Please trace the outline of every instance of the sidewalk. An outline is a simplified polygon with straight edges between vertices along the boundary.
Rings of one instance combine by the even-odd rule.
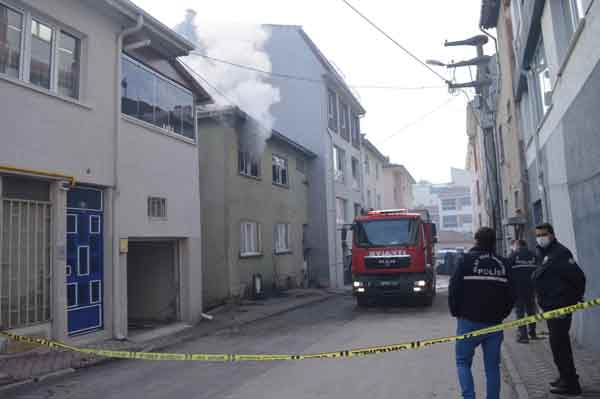
[[[510,374],[511,384],[517,392],[517,399],[535,399],[558,398],[560,397],[549,393],[549,382],[557,378],[557,371],[553,361],[546,333],[541,335],[546,339],[533,341],[528,344],[520,344],[516,342],[516,330],[505,331],[504,350],[504,360]],[[573,345],[574,356],[583,391],[582,398],[600,398],[600,354],[587,351],[580,347]],[[538,330],[547,331],[546,325],[538,322]]]
[[[282,296],[256,301],[244,300],[240,305],[226,305],[207,313],[215,317],[210,321],[203,321],[194,326],[179,324],[132,336],[124,341],[111,340],[85,346],[100,349],[139,351],[157,351],[187,341],[211,334],[224,329],[237,328],[243,325],[261,320],[287,312],[297,308],[326,300],[336,294],[325,290],[309,289],[288,290]],[[76,369],[87,367],[114,359],[109,359],[66,351],[43,348],[37,348],[28,352],[15,355],[0,355],[0,388],[18,383],[39,380],[52,375],[70,372]]]

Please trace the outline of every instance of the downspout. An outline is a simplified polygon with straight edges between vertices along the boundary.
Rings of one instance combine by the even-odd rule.
[[[121,128],[122,98],[122,65],[121,61],[122,57],[124,38],[141,30],[144,24],[144,18],[141,14],[137,16],[136,25],[125,29],[120,32],[117,38],[117,48],[115,68],[116,74],[115,123],[114,144],[114,161],[113,168],[114,174],[113,178],[114,182],[112,200],[113,260],[113,321],[113,332],[116,339],[121,340],[126,339],[126,334],[122,331],[122,326],[126,325],[126,320],[122,320],[125,314],[121,305],[119,296],[123,282],[120,273],[120,245],[118,205],[118,199],[120,191],[119,172],[119,164],[120,160],[119,145]]]

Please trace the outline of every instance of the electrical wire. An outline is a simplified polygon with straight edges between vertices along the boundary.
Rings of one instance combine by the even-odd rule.
[[[239,68],[248,70],[262,74],[281,78],[302,81],[319,84],[323,84],[322,80],[288,74],[277,73],[251,66],[245,65],[222,59],[213,57],[198,51],[193,51],[189,53],[215,62]],[[443,88],[447,86],[417,86],[411,87],[388,85],[348,85],[348,87],[358,89],[377,89],[400,90],[422,90]]]
[[[379,142],[383,143],[403,132],[409,128],[417,124],[426,119],[430,116],[436,113],[453,101],[459,97],[454,95],[446,101],[430,111],[420,116],[420,117],[405,125],[398,131],[388,136]]]
[[[212,84],[205,78],[203,76],[182,60],[178,59],[179,62],[191,73],[197,77],[204,82],[208,86],[221,96],[226,100],[233,106],[239,107],[236,103],[227,96],[224,92],[214,85]]]
[[[434,74],[439,78],[446,83],[449,83],[447,79],[428,65],[396,40],[387,33],[348,1],[346,0],[340,0],[369,24],[383,35],[412,58],[427,69]]]

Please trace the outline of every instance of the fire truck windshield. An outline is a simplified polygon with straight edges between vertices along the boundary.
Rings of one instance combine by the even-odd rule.
[[[357,244],[361,247],[374,247],[397,246],[402,246],[415,245],[418,238],[418,223],[413,219],[402,218],[404,219],[386,219],[357,222]]]

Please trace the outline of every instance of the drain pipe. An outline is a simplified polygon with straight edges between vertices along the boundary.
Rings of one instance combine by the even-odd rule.
[[[113,253],[113,329],[114,337],[119,340],[124,340],[126,337],[126,331],[127,321],[125,318],[126,314],[121,303],[121,295],[124,284],[122,277],[120,261],[120,245],[118,205],[118,199],[120,191],[119,178],[119,145],[121,128],[122,98],[122,65],[121,60],[123,49],[123,42],[126,37],[139,31],[143,28],[144,22],[144,18],[141,14],[137,16],[136,25],[125,29],[117,36],[117,47],[115,69],[116,75],[115,121],[114,143],[114,162],[113,166],[114,176],[113,175],[114,182],[112,200],[112,221],[113,241],[112,245]]]

